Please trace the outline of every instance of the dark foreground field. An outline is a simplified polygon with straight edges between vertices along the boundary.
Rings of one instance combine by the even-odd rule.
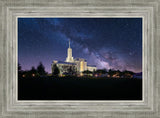
[[[91,78],[93,79],[85,78],[79,78],[75,77],[73,78],[69,77],[57,78],[50,77],[47,77],[43,78],[19,78],[18,81],[18,99],[21,100],[142,100],[142,79],[122,79],[96,78]]]

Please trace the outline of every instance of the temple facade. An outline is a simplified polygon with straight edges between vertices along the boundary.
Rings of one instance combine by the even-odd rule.
[[[55,69],[55,64],[57,68],[58,66],[59,72],[60,70],[60,75],[67,74],[65,73],[70,73],[70,72],[82,75],[83,71],[84,71],[88,70],[94,72],[92,71],[96,71],[96,69],[97,69],[95,65],[87,65],[87,61],[85,59],[81,58],[75,58],[75,60],[72,56],[72,50],[70,46],[70,39],[69,42],[69,47],[67,51],[67,57],[65,61],[60,61],[54,60],[51,65],[52,67],[52,73],[53,73]]]

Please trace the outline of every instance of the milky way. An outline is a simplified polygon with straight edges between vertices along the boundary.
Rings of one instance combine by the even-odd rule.
[[[96,65],[100,69],[107,68],[105,69],[128,70],[138,72],[142,71],[142,18],[18,18],[18,61],[21,65],[23,70],[29,70],[33,66],[37,67],[40,61],[43,63],[47,72],[51,73],[51,64],[53,60],[59,60],[64,61],[67,55],[68,41],[70,38],[71,42],[71,46],[73,53],[73,57],[78,57],[85,58],[89,64]]]

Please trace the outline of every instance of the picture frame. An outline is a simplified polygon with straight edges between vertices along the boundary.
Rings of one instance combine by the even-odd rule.
[[[66,0],[68,1],[62,0],[50,0],[46,1],[40,0],[27,0],[29,1],[21,0],[23,1],[16,0],[8,1],[0,0],[0,6],[2,11],[1,14],[1,30],[0,51],[1,56],[0,59],[0,66],[1,64],[0,73],[1,77],[0,82],[0,117],[10,117],[14,118],[21,117],[28,117],[32,118],[37,117],[67,117],[71,118],[80,117],[105,117],[122,118],[126,117],[141,118],[155,118],[160,117],[160,100],[158,93],[160,89],[160,80],[157,79],[160,77],[158,71],[160,68],[159,64],[160,59],[159,46],[158,47],[159,41],[159,10],[160,0],[149,0],[145,1],[141,0],[132,0],[128,1],[124,0],[118,0],[114,1],[110,0],[98,0],[100,1],[92,0]],[[27,17],[70,17],[143,17],[143,84],[143,101],[76,101],[17,101],[17,57],[17,17]]]

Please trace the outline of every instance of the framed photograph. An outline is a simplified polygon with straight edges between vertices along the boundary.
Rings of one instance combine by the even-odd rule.
[[[74,1],[60,1],[56,0],[47,2],[35,0],[28,1],[22,0],[23,1],[14,0],[12,1],[1,1],[0,6],[2,10],[1,15],[1,49],[0,51],[2,55],[0,59],[1,67],[0,98],[1,112],[0,116],[4,117],[28,117],[32,118],[37,117],[67,117],[71,118],[80,117],[107,117],[122,118],[127,117],[146,118],[158,118],[160,115],[159,106],[160,104],[158,92],[160,88],[158,71],[159,67],[159,27],[159,0],[154,0],[145,2],[140,0],[126,1],[122,0],[118,1],[94,1],[90,0]]]
[[[143,17],[136,17],[114,18],[115,17],[103,18],[50,18],[42,17],[44,18],[17,17],[18,31],[18,96],[18,100],[139,100],[143,101],[142,94],[142,39]]]

